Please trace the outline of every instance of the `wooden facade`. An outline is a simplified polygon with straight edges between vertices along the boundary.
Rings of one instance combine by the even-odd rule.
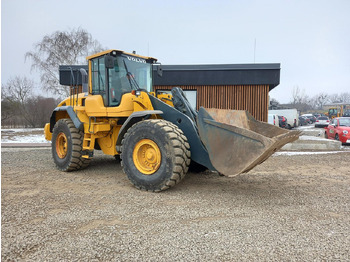
[[[164,66],[162,78],[156,78],[154,87],[155,91],[160,90],[171,90],[171,88],[176,86],[180,87],[184,90],[193,90],[197,91],[196,105],[198,110],[201,106],[207,108],[229,109],[238,110],[246,110],[253,115],[254,118],[261,121],[267,122],[268,118],[269,95],[269,91],[279,84],[279,80],[280,64],[271,64],[255,65],[247,65],[223,65],[210,65],[210,67],[190,67],[182,66],[170,67]]]
[[[239,85],[234,85],[230,86],[178,86],[184,90],[197,90],[197,111],[200,107],[211,108],[240,110],[246,110],[252,114],[256,120],[267,122],[268,106],[269,101],[268,97],[269,89],[269,85],[251,85],[247,86]],[[155,86],[155,90],[171,90],[172,86]]]

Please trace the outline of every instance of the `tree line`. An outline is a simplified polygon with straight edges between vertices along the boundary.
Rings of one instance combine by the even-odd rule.
[[[347,92],[330,94],[323,92],[321,92],[311,97],[305,94],[305,91],[297,86],[293,88],[291,96],[291,100],[289,104],[285,104],[281,105],[276,99],[271,99],[271,103],[272,107],[276,107],[295,108],[301,112],[309,112],[324,111],[324,106],[328,104],[345,103],[350,105],[350,92]]]
[[[48,97],[44,97],[40,95],[33,95],[34,84],[33,81],[25,77],[16,76],[11,79],[4,85],[2,85],[1,94],[1,123],[2,127],[14,128],[17,127],[43,127],[49,121],[52,111],[60,100],[59,98]]]

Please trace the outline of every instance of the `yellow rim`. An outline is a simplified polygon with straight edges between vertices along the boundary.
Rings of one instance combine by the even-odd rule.
[[[68,149],[68,141],[66,135],[63,133],[59,133],[56,139],[56,150],[58,157],[62,159],[66,157]]]
[[[146,175],[150,175],[154,173],[159,169],[161,162],[161,153],[159,148],[155,142],[149,139],[141,139],[135,146],[133,153],[133,161],[137,169],[142,173]]]

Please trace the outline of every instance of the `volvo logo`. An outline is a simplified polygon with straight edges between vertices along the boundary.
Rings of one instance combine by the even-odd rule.
[[[139,58],[127,56],[128,60],[131,61],[141,63],[146,63],[146,60]]]

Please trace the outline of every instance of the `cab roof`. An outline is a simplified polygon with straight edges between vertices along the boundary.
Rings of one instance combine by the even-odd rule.
[[[85,58],[88,60],[93,59],[93,58],[102,56],[106,54],[111,54],[113,52],[117,52],[117,54],[125,54],[131,56],[138,57],[147,60],[153,60],[151,61],[156,62],[157,60],[156,58],[143,56],[137,54],[129,53],[123,51],[121,50],[112,49],[104,51],[103,51],[92,55]]]

